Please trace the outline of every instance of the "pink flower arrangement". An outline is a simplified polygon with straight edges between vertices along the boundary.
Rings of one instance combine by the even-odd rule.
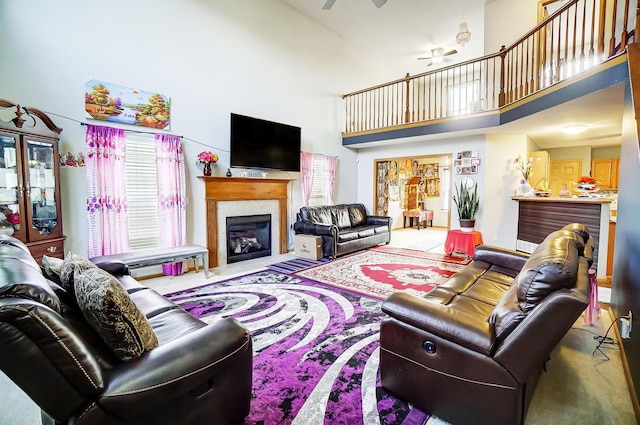
[[[215,154],[210,151],[203,151],[198,154],[196,158],[197,163],[210,164],[216,163],[218,161],[219,157]]]

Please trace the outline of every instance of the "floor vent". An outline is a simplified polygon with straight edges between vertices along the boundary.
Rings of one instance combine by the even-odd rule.
[[[530,242],[521,240],[517,240],[516,243],[516,250],[519,251],[528,253],[532,253],[539,244],[537,244]]]

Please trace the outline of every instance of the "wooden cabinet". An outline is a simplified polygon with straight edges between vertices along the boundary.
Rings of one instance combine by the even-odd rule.
[[[0,99],[0,110],[3,114],[0,120],[0,210],[6,219],[3,230],[24,242],[38,262],[45,255],[63,258],[64,253],[59,180],[59,167],[58,136],[62,129],[55,126],[47,115],[35,108],[24,108],[11,102]]]
[[[596,159],[591,161],[591,176],[596,179],[598,187],[602,189],[617,189],[619,182],[619,159],[615,158],[609,159]]]
[[[550,154],[546,151],[535,151],[529,153],[529,157],[533,159],[532,175],[529,181],[529,183],[533,189],[541,189],[549,184],[550,176]]]

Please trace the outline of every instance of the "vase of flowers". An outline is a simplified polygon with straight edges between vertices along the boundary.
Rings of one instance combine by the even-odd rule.
[[[529,179],[533,176],[533,158],[529,157],[526,162],[524,160],[521,155],[519,155],[514,161],[517,170],[521,172],[522,178],[520,181],[522,193],[525,194],[531,191],[531,187],[529,183]]]
[[[196,163],[203,164],[203,176],[212,176],[212,165],[216,163],[219,159],[217,155],[209,151],[203,151],[198,154],[196,158]]]

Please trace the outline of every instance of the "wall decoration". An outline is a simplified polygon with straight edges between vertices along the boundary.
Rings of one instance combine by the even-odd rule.
[[[170,98],[164,95],[126,87],[97,80],[90,80],[85,85],[85,117],[90,119],[101,120],[117,123],[149,127],[157,129],[170,130]]]
[[[440,187],[439,164],[437,163],[426,163],[424,169],[423,184],[424,188],[424,192],[426,197],[435,197],[440,196]]]
[[[480,163],[480,159],[478,157],[478,150],[472,150],[466,151],[458,152],[454,161],[454,171],[456,175],[462,175],[477,174]]]

